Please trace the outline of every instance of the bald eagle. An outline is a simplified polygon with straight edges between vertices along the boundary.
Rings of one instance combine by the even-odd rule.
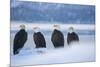
[[[25,29],[21,29],[19,32],[18,31],[16,35],[15,35],[13,47],[13,53],[14,55],[18,54],[21,49],[22,49],[24,45],[27,40],[27,31],[26,33]]]
[[[56,29],[55,28],[52,34],[51,40],[55,48],[64,47],[64,37],[61,31],[60,31]]]
[[[33,38],[36,45],[36,48],[46,48],[46,42],[44,37],[42,33],[40,32],[34,32]]]
[[[69,44],[73,42],[78,42],[79,40],[78,34],[74,32],[74,28],[72,26],[71,28],[70,26],[69,31],[67,35],[67,43]]]

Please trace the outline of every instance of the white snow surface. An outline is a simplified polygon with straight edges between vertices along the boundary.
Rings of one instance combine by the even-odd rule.
[[[76,42],[72,43],[69,47],[66,42],[68,40],[65,40],[65,43],[64,48],[54,48],[52,42],[48,39],[50,39],[50,37],[46,37],[47,39],[46,38],[47,44],[47,48],[36,49],[35,46],[34,41],[32,44],[32,39],[31,37],[30,39],[31,35],[29,36],[29,40],[25,45],[23,49],[21,50],[19,54],[14,56],[12,53],[12,44],[14,35],[10,38],[12,38],[11,41],[11,66],[17,66],[30,65],[34,65],[47,64],[51,64],[66,63],[81,62],[91,62],[95,61],[95,36],[93,35],[79,35],[80,40],[79,43],[74,43]]]

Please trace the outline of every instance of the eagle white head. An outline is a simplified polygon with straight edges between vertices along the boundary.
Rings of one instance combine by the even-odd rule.
[[[68,28],[69,33],[70,33],[74,32],[74,28],[73,27],[69,27],[69,30]]]
[[[25,25],[20,25],[20,29],[25,29]]]
[[[58,25],[54,25],[53,28],[59,30],[60,28],[60,26]]]
[[[40,28],[39,27],[35,27],[33,28],[34,32],[39,32],[40,30]]]

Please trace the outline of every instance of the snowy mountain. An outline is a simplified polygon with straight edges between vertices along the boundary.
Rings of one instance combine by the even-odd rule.
[[[17,5],[11,6],[11,21],[22,21],[27,22],[42,21],[48,21],[52,23],[54,22],[63,23],[74,23],[79,24],[77,23],[88,24],[94,24],[95,22],[95,6],[91,5],[82,5],[68,4],[64,4],[50,3],[36,2],[32,3],[34,2],[14,2],[18,4]],[[12,3],[14,3],[13,1]]]

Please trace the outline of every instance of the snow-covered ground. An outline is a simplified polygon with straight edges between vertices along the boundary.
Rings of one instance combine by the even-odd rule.
[[[14,56],[12,53],[12,47],[14,35],[16,33],[12,33],[11,36],[11,66],[16,66],[29,65],[33,65],[46,64],[50,64],[61,63],[65,63],[80,62],[86,62],[95,61],[95,39],[94,35],[79,35],[80,41],[79,43],[74,43],[70,46],[68,46],[66,42],[67,40],[65,36],[65,44],[64,48],[60,48],[56,49],[54,48],[52,43],[50,39],[50,36],[45,36],[47,44],[47,48],[43,49],[35,49],[35,45],[32,37],[32,35],[31,33],[28,37],[28,40],[25,45],[23,49],[21,50],[19,54]]]
[[[62,33],[64,34],[65,43],[64,44],[64,48],[54,48],[54,47],[51,41],[51,36],[53,29],[54,28],[52,28],[54,24],[41,24],[37,25],[39,24],[25,23],[12,23],[11,26],[11,40],[10,38],[11,46],[11,66],[15,66],[32,65],[48,64],[65,63],[82,62],[88,62],[92,61],[91,62],[95,61],[95,35],[94,37],[95,33],[94,34],[95,30],[95,25],[93,24],[60,24]],[[26,29],[28,30],[26,30],[28,33],[28,39],[24,46],[24,47],[20,52],[19,54],[14,56],[12,52],[13,43],[14,37],[16,33],[19,29],[19,25],[20,25],[22,24],[26,25]],[[42,29],[40,31],[42,32],[45,38],[46,42],[46,44],[47,48],[36,49],[35,46],[33,39],[33,33],[34,33],[32,29],[34,29],[32,28],[36,26],[38,26]],[[67,44],[67,37],[68,29],[71,25],[72,26],[76,29],[74,30],[78,30],[80,31],[75,31],[78,33],[80,41],[78,42],[80,43],[74,43],[69,46]],[[90,32],[91,31],[93,32]]]

